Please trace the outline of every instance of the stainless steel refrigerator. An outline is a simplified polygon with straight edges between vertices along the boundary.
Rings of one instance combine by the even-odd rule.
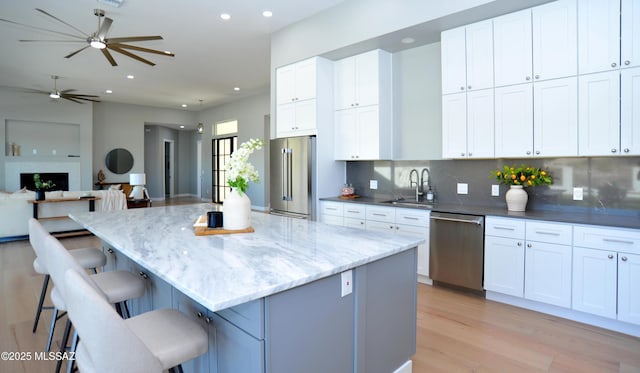
[[[271,140],[270,147],[270,205],[271,213],[280,214],[309,219],[313,219],[313,173],[315,149],[315,136],[310,136],[283,138]]]

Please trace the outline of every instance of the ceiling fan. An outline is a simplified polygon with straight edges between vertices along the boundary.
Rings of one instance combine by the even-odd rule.
[[[45,94],[51,98],[55,100],[62,98],[76,103],[83,104],[81,100],[86,101],[97,102],[101,102],[96,99],[100,97],[96,95],[81,94],[79,93],[73,93],[76,89],[57,90],[57,79],[60,78],[56,75],[52,75],[51,77],[54,81],[54,86],[52,91],[45,91],[33,89],[18,88],[10,87],[4,87],[9,89],[18,90],[23,92]]]
[[[162,36],[138,36],[107,38],[107,34],[112,24],[113,20],[105,16],[104,10],[100,9],[94,9],[94,14],[98,19],[98,29],[90,35],[57,17],[41,9],[37,8],[35,10],[59,22],[81,34],[81,35],[51,30],[24,24],[9,20],[0,18],[1,21],[28,27],[35,29],[52,33],[71,38],[63,40],[18,40],[21,42],[75,42],[86,43],[87,45],[65,56],[65,58],[70,58],[82,51],[90,47],[99,49],[112,66],[117,66],[116,62],[109,50],[119,53],[154,67],[154,63],[131,52],[130,50],[174,57],[175,55],[171,52],[152,49],[122,43],[131,42],[155,40],[163,40]]]

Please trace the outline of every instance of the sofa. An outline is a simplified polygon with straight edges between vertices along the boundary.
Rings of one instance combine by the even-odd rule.
[[[66,216],[70,213],[88,211],[90,202],[80,199],[89,195],[101,198],[95,201],[95,211],[126,209],[126,197],[122,190],[111,190],[87,191],[53,191],[45,193],[46,199],[71,199],[67,202],[53,203],[43,203],[38,206],[38,218],[58,216]],[[35,199],[35,192],[23,189],[14,193],[0,192],[0,242],[23,239],[28,238],[28,221],[33,215],[33,204],[27,201]],[[78,230],[83,228],[70,219],[43,219],[42,223],[49,232],[62,232]]]

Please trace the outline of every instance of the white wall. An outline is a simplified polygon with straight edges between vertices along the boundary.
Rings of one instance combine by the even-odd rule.
[[[212,125],[219,122],[236,119],[238,123],[238,141],[241,143],[251,138],[259,138],[264,140],[267,145],[269,141],[269,128],[265,128],[264,116],[269,114],[269,94],[267,92],[199,112],[198,122],[204,123],[205,132],[202,136],[202,163],[204,172],[203,179],[202,198],[210,201],[212,197],[211,162],[211,153]],[[263,149],[252,154],[250,160],[259,173],[261,181],[259,184],[250,184],[247,194],[251,200],[253,208],[260,209],[267,208],[268,202],[266,176],[268,157],[268,149]]]

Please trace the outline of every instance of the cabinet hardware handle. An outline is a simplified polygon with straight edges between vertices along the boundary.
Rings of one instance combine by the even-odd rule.
[[[359,211],[355,210],[347,210],[347,212],[352,213],[359,213]]]
[[[459,154],[463,157],[464,157],[465,153],[463,153]]]
[[[514,231],[515,229],[515,228],[500,226],[494,226],[494,229],[503,230]]]
[[[624,63],[625,65],[629,65],[630,63],[630,61],[629,60],[625,60]]]
[[[623,261],[627,261],[627,257],[626,256],[622,256],[624,257],[621,257],[622,262]]]
[[[629,153],[630,151],[630,149],[629,148],[625,148],[624,151],[625,153]]]
[[[210,317],[206,317],[205,320],[206,323],[209,324],[212,322],[212,318]]]
[[[113,254],[114,253],[113,249],[109,248],[107,249],[108,253]]]
[[[382,217],[386,216],[386,214],[378,213],[372,213],[372,215],[377,216],[382,216]]]
[[[611,150],[612,153],[616,153],[617,151],[617,149],[613,148]]]
[[[615,68],[617,66],[617,62],[616,64],[615,62],[611,64],[611,67]]]
[[[528,81],[532,79],[531,78],[530,76],[526,76],[526,80]]]
[[[603,238],[603,241],[613,243],[628,244],[632,244],[636,243],[634,241],[624,240],[617,239]]]
[[[556,232],[544,231],[537,231],[535,232],[536,234],[547,235],[560,236],[560,233]]]
[[[614,256],[611,254],[609,254],[608,257],[608,259],[613,259]]]
[[[460,90],[464,90],[464,86],[462,86],[461,85]]]
[[[404,215],[403,219],[412,220],[416,221],[419,220],[419,219],[415,217],[405,216]]]
[[[534,153],[537,155],[541,154],[540,153],[540,151],[538,150]]]
[[[531,248],[532,246],[531,242],[530,244],[529,242],[527,245],[528,248]]]
[[[364,221],[360,221],[360,224],[363,225],[364,225]]]
[[[522,242],[517,242],[517,246],[521,247],[522,246]]]
[[[470,85],[469,84],[468,89],[472,89],[472,86]]]
[[[195,312],[195,316],[198,318],[202,318],[203,317],[203,313],[199,311],[197,312]]]
[[[359,106],[359,103],[355,103],[355,106]]]
[[[141,271],[140,270],[139,274],[142,278],[147,279],[148,279],[148,275],[145,273]]]
[[[390,229],[394,229],[394,226],[392,225],[391,224]]]
[[[329,207],[325,207],[326,210],[337,211],[337,208]]]
[[[539,79],[541,77],[539,75],[535,75],[535,79]]]
[[[468,153],[468,156],[471,157],[472,155],[472,153]]]
[[[531,151],[526,151],[527,156],[528,155],[531,155]]]

